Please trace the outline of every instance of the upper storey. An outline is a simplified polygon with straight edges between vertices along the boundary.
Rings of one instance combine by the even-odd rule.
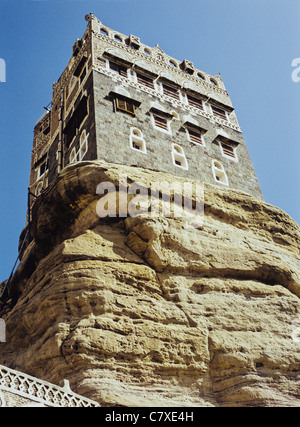
[[[62,90],[66,87],[74,91],[77,86],[72,87],[72,79],[81,73],[84,64],[88,64],[84,77],[92,70],[105,74],[115,79],[117,83],[123,83],[143,90],[163,100],[169,100],[164,96],[170,97],[174,106],[184,108],[189,112],[199,114],[213,121],[218,125],[225,126],[237,131],[241,132],[232,104],[220,75],[214,76],[195,68],[192,62],[187,60],[178,60],[166,54],[158,45],[150,47],[142,43],[138,37],[131,35],[127,36],[107,27],[91,13],[85,17],[89,24],[81,40],[77,40],[73,48],[73,55],[60,79],[54,85],[52,107],[59,104]],[[124,69],[113,69],[110,63],[122,65]],[[201,107],[193,95],[201,99]],[[147,75],[152,83],[147,85]],[[68,114],[68,104],[64,114]],[[54,119],[54,127],[57,128],[57,123]],[[139,81],[139,71],[142,75]]]

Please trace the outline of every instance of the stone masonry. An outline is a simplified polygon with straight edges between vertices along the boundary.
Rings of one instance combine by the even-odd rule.
[[[53,95],[51,105],[35,126],[30,181],[30,191],[37,196],[52,182],[63,168],[71,163],[88,160],[101,160],[158,170],[182,177],[195,179],[207,183],[239,190],[263,200],[257,178],[231,102],[220,75],[212,76],[195,68],[192,62],[185,60],[179,61],[169,56],[157,45],[152,48],[141,43],[139,38],[131,35],[127,37],[103,25],[94,15],[86,15],[88,26],[82,38],[74,44],[72,57],[57,83],[53,84]]]

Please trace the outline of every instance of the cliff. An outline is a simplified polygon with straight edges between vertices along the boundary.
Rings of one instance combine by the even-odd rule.
[[[204,188],[204,223],[196,228],[189,225],[184,218],[151,216],[98,218],[97,211],[101,195],[95,193],[99,182],[110,182],[119,188],[119,175],[127,175],[127,184],[138,182],[149,188],[153,182],[183,180],[160,172],[96,161],[82,163],[67,167],[39,198],[33,207],[32,242],[26,249],[9,289],[12,306],[4,308],[1,314],[7,325],[7,343],[0,343],[0,364],[56,384],[66,378],[75,392],[97,401],[105,406],[298,406],[300,401],[300,370],[299,341],[292,338],[294,321],[300,316],[300,290],[299,227],[289,216],[279,209],[239,192],[208,185]]]

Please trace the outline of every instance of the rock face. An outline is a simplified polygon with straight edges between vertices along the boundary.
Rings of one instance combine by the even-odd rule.
[[[14,304],[11,309],[6,308],[1,312],[7,327],[7,343],[0,343],[0,363],[56,384],[64,378],[70,380],[71,389],[106,406],[296,406],[300,404],[300,343],[292,336],[296,318],[300,317],[299,227],[289,216],[277,208],[242,193],[205,185],[204,224],[199,228],[189,227],[182,218],[141,216],[133,217],[99,218],[96,211],[100,195],[95,194],[99,182],[110,182],[118,186],[120,175],[126,174],[129,182],[141,182],[148,188],[152,182],[180,180],[171,175],[96,161],[69,166],[35,203],[33,214],[32,241],[25,251],[9,291]]]

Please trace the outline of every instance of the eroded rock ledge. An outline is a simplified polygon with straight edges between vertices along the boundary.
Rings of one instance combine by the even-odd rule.
[[[33,209],[32,242],[25,251],[9,290],[15,306],[2,312],[7,324],[7,343],[0,344],[0,363],[57,384],[64,378],[68,379],[73,390],[104,405],[146,406],[299,406],[300,344],[292,339],[293,321],[300,316],[299,227],[289,216],[279,209],[239,192],[205,185],[205,210],[203,226],[197,229],[189,228],[181,218],[136,217],[101,219],[97,216],[96,205],[99,199],[95,189],[100,182],[108,181],[118,186],[120,175],[126,174],[129,182],[143,183],[147,187],[153,182],[182,180],[159,172],[96,161],[78,164],[65,168],[58,178],[37,201]]]

